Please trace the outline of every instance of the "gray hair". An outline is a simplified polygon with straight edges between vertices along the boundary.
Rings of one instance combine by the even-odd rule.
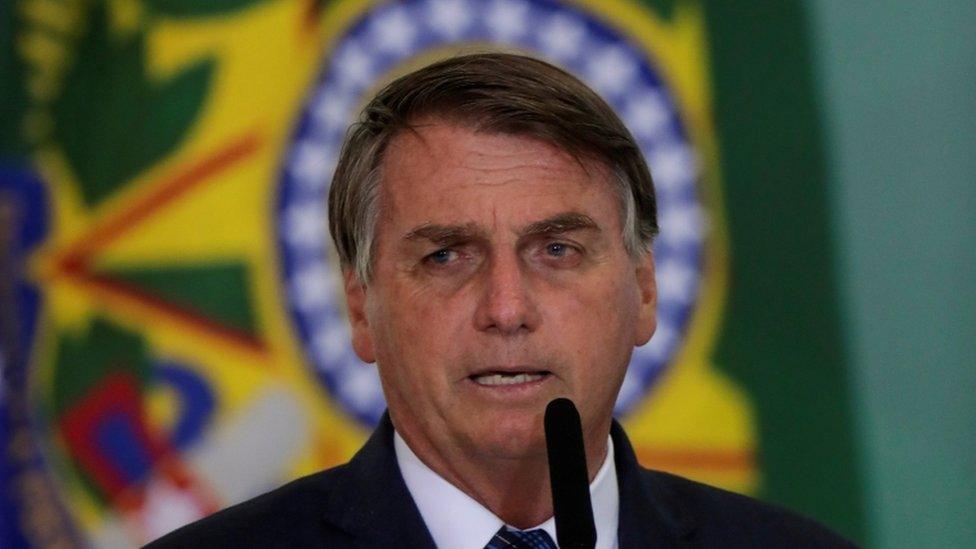
[[[658,229],[653,181],[643,157],[632,135],[605,101],[574,76],[546,62],[523,55],[504,53],[479,53],[443,60],[398,78],[382,89],[363,109],[357,122],[351,126],[341,149],[329,196],[329,228],[343,269],[353,269],[360,281],[369,282],[376,225],[379,217],[379,195],[383,155],[391,139],[403,130],[412,130],[411,123],[424,116],[434,116],[471,125],[474,131],[531,136],[554,145],[580,158],[600,162],[611,170],[620,200],[623,245],[634,259],[646,253]]]

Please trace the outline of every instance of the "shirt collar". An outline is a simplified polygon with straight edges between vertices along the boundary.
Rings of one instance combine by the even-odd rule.
[[[397,461],[405,483],[437,547],[465,549],[483,549],[504,522],[481,504],[441,477],[420,460],[398,433],[394,434],[394,444]],[[611,549],[617,547],[617,531],[619,512],[619,497],[612,439],[608,437],[607,456],[590,486],[590,491],[597,533],[597,549]],[[555,521],[552,517],[540,525],[530,529],[542,528],[556,541]]]

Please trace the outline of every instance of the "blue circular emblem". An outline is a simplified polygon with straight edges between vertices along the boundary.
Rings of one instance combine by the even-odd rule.
[[[526,51],[571,71],[602,95],[618,113],[637,140],[649,164],[656,185],[661,233],[654,246],[658,286],[658,328],[650,343],[635,350],[614,411],[621,416],[639,402],[677,354],[699,295],[706,222],[697,192],[698,161],[672,97],[655,68],[654,61],[619,32],[577,6],[544,0],[408,0],[374,7],[339,36],[303,110],[281,173],[278,205],[278,240],[289,307],[308,359],[321,382],[346,411],[367,425],[374,425],[386,407],[376,369],[364,366],[351,349],[349,329],[344,317],[341,278],[333,257],[325,222],[328,190],[342,140],[360,105],[385,76],[423,52],[445,47],[490,43]]]

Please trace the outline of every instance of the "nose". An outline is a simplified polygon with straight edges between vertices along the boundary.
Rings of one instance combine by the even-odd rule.
[[[482,331],[507,335],[513,335],[535,331],[540,319],[535,297],[529,286],[529,281],[516,254],[507,255],[496,254],[486,266],[483,276],[482,294],[475,317],[476,327]]]

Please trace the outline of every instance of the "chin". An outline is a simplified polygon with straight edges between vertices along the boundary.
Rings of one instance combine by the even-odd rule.
[[[480,433],[473,441],[484,452],[498,458],[522,459],[530,456],[545,455],[546,448],[542,413],[534,414],[519,414],[515,415],[508,413],[492,421],[486,421],[482,426]]]

